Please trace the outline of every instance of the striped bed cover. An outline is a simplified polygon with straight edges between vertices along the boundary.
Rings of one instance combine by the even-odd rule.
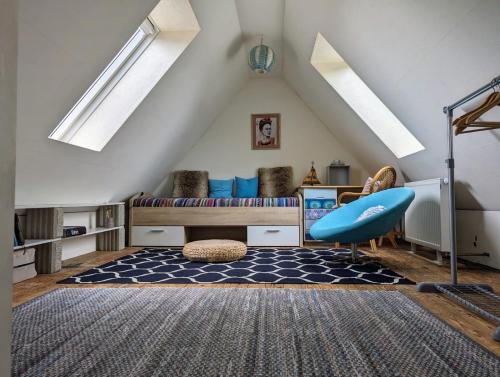
[[[133,206],[136,207],[299,207],[299,199],[296,197],[258,198],[163,198],[141,197],[133,200]]]

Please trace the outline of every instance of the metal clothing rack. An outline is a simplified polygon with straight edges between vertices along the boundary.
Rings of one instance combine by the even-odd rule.
[[[457,108],[474,99],[480,95],[488,91],[500,86],[500,76],[497,76],[487,84],[454,103],[443,108],[443,112],[446,114],[447,124],[448,157],[446,160],[448,175],[449,207],[449,230],[451,283],[446,283],[424,282],[418,284],[416,288],[417,292],[430,293],[443,293],[449,298],[491,321],[496,322],[497,328],[493,335],[494,340],[500,341],[500,296],[495,294],[490,286],[486,284],[458,284],[457,261],[456,215],[455,208],[455,189],[453,136],[453,111]]]

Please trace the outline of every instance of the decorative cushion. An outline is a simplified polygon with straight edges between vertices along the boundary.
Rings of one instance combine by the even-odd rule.
[[[379,213],[384,211],[385,209],[385,207],[381,205],[377,205],[377,206],[370,207],[365,210],[355,221],[356,222],[358,222],[366,219]]]
[[[209,179],[209,198],[232,198],[233,180],[234,179],[222,180]]]
[[[370,187],[373,181],[373,178],[369,176],[365,183],[362,192],[364,194],[370,194]],[[380,181],[378,181],[374,184],[373,191],[373,192],[377,192],[380,185]]]
[[[191,171],[183,170],[174,172],[174,186],[172,194],[172,197],[177,198],[204,198],[208,197],[208,171]]]
[[[258,177],[250,178],[251,179],[246,179],[239,177],[235,177],[236,187],[236,193],[235,197],[240,198],[253,198],[257,197],[258,193]]]
[[[373,183],[373,179],[372,177],[368,177],[366,181],[362,190],[362,193],[365,194],[369,194],[370,192],[370,188],[372,181]]]
[[[259,193],[261,197],[287,197],[292,196],[294,190],[293,183],[293,171],[292,167],[277,167],[273,168],[258,168]]]

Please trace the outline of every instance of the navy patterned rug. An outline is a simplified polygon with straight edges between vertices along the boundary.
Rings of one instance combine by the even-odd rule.
[[[249,248],[246,256],[241,260],[223,263],[209,263],[191,262],[183,257],[181,248],[147,248],[58,282],[62,284],[83,283],[257,283],[302,284],[318,283],[327,284],[415,284],[411,280],[407,279],[374,261],[367,260],[356,263],[336,260],[340,257],[347,257],[351,255],[350,250],[344,249],[274,248]]]

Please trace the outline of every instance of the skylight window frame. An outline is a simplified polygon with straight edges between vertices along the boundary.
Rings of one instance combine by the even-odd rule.
[[[318,32],[316,38],[310,61],[311,64],[325,80],[349,106],[390,151],[399,159],[403,158],[426,149],[412,133],[357,74],[343,57],[338,53],[324,36]]]
[[[48,138],[68,143],[71,143],[71,140],[89,118],[138,59],[160,32],[160,30],[153,20],[148,16],[92,84],[90,86],[52,132]]]

